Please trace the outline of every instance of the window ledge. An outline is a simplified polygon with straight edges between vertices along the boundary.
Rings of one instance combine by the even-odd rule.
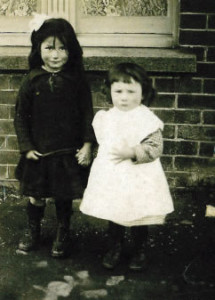
[[[167,49],[145,48],[115,48],[83,47],[84,55],[84,63],[86,71],[104,71],[109,69],[113,64],[121,62],[133,62],[142,65],[149,72],[192,73],[196,72],[196,55],[185,53],[178,49]],[[29,53],[29,47],[0,47],[0,70],[28,70],[28,62],[27,57]]]

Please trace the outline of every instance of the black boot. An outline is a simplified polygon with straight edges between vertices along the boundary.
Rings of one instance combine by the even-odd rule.
[[[20,240],[18,247],[18,249],[28,252],[37,248],[40,241],[40,223],[44,215],[45,204],[43,207],[39,206],[32,205],[29,200],[29,202],[27,205],[28,225],[28,227]]]
[[[119,264],[121,257],[122,249],[123,237],[124,239],[125,228],[112,222],[109,222],[109,231],[110,239],[109,248],[108,252],[104,255],[102,265],[107,269],[113,269]]]
[[[52,257],[57,258],[62,258],[66,256],[67,256],[69,248],[69,235],[71,211],[71,200],[66,201],[56,200],[55,204],[56,206],[56,212],[58,224],[57,229],[57,233],[56,238],[53,244],[51,252]]]
[[[146,248],[147,240],[148,230],[147,226],[136,226],[131,228],[131,235],[134,242],[134,252],[131,259],[129,266],[129,269],[135,271],[141,271],[147,268]]]

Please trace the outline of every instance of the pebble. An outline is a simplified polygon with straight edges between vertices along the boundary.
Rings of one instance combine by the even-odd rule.
[[[28,253],[24,251],[17,249],[16,252],[16,254],[28,255]]]
[[[126,278],[122,275],[123,276],[113,276],[109,278],[106,282],[106,285],[109,286],[113,286],[117,285]]]
[[[89,272],[87,271],[79,271],[78,273],[77,271],[77,276],[78,278],[84,280],[82,279],[87,279],[89,276]]]
[[[103,289],[98,289],[100,290],[91,290],[85,291],[81,293],[81,296],[83,296],[88,299],[98,299],[102,297],[106,297],[108,294],[107,290]]]
[[[34,285],[32,286],[36,289],[41,290],[46,294],[44,298],[42,299],[47,300],[58,300],[58,299],[59,296],[64,297],[68,297],[70,294],[74,286],[74,280],[71,281],[71,278],[70,278],[70,282],[68,283],[61,281],[53,281],[48,284],[47,288],[44,288],[40,286]],[[67,276],[69,277],[72,277],[71,276]]]
[[[44,268],[48,266],[48,265],[47,261],[42,261],[35,263],[36,267],[40,268]]]

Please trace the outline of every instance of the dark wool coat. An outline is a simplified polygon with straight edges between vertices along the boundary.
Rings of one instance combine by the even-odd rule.
[[[80,197],[82,188],[81,179],[82,167],[78,165],[74,155],[77,149],[81,148],[84,142],[90,142],[94,141],[94,133],[91,125],[93,117],[93,111],[90,91],[83,74],[74,71],[66,72],[65,70],[57,73],[49,73],[41,68],[32,70],[24,79],[18,95],[14,123],[20,149],[22,156],[16,172],[17,176],[21,183],[21,189],[23,194],[31,196],[49,197],[66,196]],[[26,160],[25,153],[30,150],[36,150],[43,154],[58,150],[63,150],[70,149],[70,153],[59,152],[58,154],[40,158],[39,161]]]

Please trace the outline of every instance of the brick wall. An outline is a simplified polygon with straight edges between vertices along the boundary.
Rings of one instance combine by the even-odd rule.
[[[184,50],[196,54],[197,58],[197,73],[157,73],[153,72],[149,73],[153,83],[158,92],[158,98],[153,104],[152,108],[157,115],[165,122],[164,139],[164,153],[162,157],[162,162],[164,167],[171,187],[180,189],[183,188],[194,188],[202,184],[210,184],[214,182],[213,169],[215,164],[212,158],[215,141],[215,0],[181,0],[179,38],[180,47]],[[13,122],[15,98],[22,78],[25,71],[5,71],[0,74],[0,179],[4,184],[16,184],[14,177],[14,169],[18,160],[19,155],[16,138],[13,127]],[[105,102],[105,98],[101,91],[101,86],[105,73],[91,71],[87,73],[92,88],[95,111],[106,106]]]
[[[181,147],[176,147],[176,152],[179,150],[178,154],[184,154],[183,156],[179,155],[172,159],[176,172],[175,176],[176,186],[185,186],[201,184],[208,184],[209,181],[214,186],[214,177],[209,175],[214,174],[214,161],[212,158],[214,150],[215,140],[215,1],[211,0],[194,0],[196,1],[181,0],[180,16],[179,42],[182,49],[186,49],[197,55],[197,70],[196,74],[180,78],[180,85],[172,81],[172,89],[175,85],[176,99],[176,124],[175,140],[182,140]]]

